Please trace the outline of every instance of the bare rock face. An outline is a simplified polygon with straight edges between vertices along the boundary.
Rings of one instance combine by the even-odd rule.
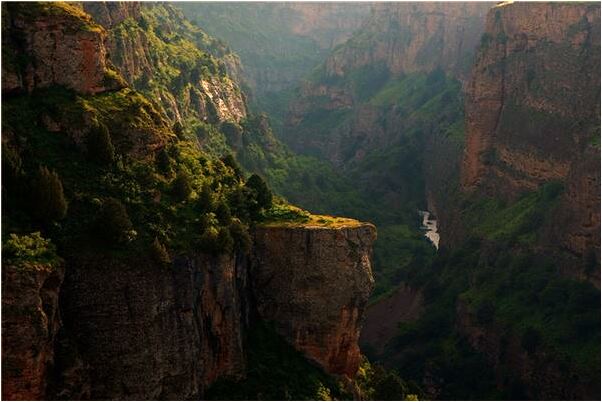
[[[596,133],[595,127],[599,123],[600,49],[600,6],[595,4],[513,3],[496,6],[488,13],[486,31],[482,38],[466,96],[466,117],[467,137],[462,176],[463,187],[468,190],[479,188],[490,194],[512,197],[525,190],[532,190],[545,181],[566,179],[572,162],[582,154]]]
[[[84,10],[91,15],[93,15],[96,22],[103,26],[104,28],[109,29],[128,18],[136,19],[140,18],[141,6],[140,2],[126,1],[122,2],[83,2],[82,5]]]
[[[95,23],[77,7],[66,3],[59,6],[49,6],[45,4],[25,5],[21,3],[13,3],[3,6],[3,36],[12,39],[20,48],[12,50],[3,65],[3,89],[7,93],[24,90],[30,92],[35,89],[48,87],[56,85],[63,86],[84,94],[93,94],[124,87],[118,73],[113,70],[107,61],[105,44],[106,34],[103,28]]]
[[[175,400],[199,398],[209,384],[224,375],[234,377],[242,375],[245,366],[242,333],[247,319],[245,295],[246,271],[243,261],[232,256],[210,257],[199,255],[176,258],[172,267],[158,268],[143,256],[130,263],[103,260],[98,261],[91,257],[73,259],[69,264],[66,279],[61,291],[61,308],[64,319],[64,338],[59,341],[67,346],[58,355],[56,378],[51,397],[61,399],[168,399]],[[69,375],[79,370],[80,375]]]
[[[261,227],[256,230],[254,258],[251,274],[252,288],[259,315],[262,319],[275,324],[276,329],[286,340],[329,373],[354,376],[359,366],[360,354],[358,342],[366,305],[374,283],[371,271],[370,258],[376,234],[375,227],[367,223],[356,227],[326,228],[284,227]]]
[[[64,266],[57,264],[8,264],[2,266],[2,400],[40,400],[45,399],[48,369],[54,360],[54,342],[61,323],[58,311],[59,292],[64,273]]]
[[[465,77],[471,62],[474,48],[478,42],[486,12],[493,3],[418,3],[406,2],[374,4],[370,18],[348,44],[332,54],[326,63],[327,74],[333,76],[343,76],[348,72],[363,66],[383,64],[394,74],[416,72],[428,72],[439,67],[458,77]]]

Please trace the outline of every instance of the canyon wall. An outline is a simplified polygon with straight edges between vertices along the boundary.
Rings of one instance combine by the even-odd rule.
[[[534,190],[545,182],[560,181],[565,183],[565,192],[559,210],[559,223],[550,244],[561,244],[563,248],[579,258],[594,248],[599,260],[600,226],[599,204],[600,178],[599,124],[600,92],[600,8],[597,4],[513,3],[498,5],[490,11],[466,94],[466,124],[467,136],[461,178],[463,190],[513,200],[523,192]]]
[[[73,92],[51,92],[60,107],[47,109],[44,103],[34,103],[36,115],[27,131],[14,123],[3,137],[3,148],[22,156],[27,169],[47,162],[45,151],[61,162],[76,159],[76,164],[48,165],[60,172],[72,215],[51,230],[44,229],[44,236],[56,236],[61,262],[57,265],[10,265],[3,256],[2,336],[3,399],[197,399],[220,377],[241,378],[246,374],[246,332],[256,320],[267,320],[289,330],[280,332],[286,340],[330,374],[354,377],[359,361],[358,335],[373,280],[370,267],[371,245],[375,238],[374,226],[358,223],[349,227],[288,227],[285,222],[258,229],[255,243],[247,253],[240,250],[211,254],[191,247],[183,251],[170,250],[171,263],[160,263],[150,256],[144,238],[120,245],[99,242],[88,230],[79,233],[73,222],[89,219],[87,207],[97,208],[106,194],[95,194],[98,176],[115,175],[119,168],[91,163],[85,150],[91,123],[104,123],[123,170],[142,165],[153,171],[154,153],[176,139],[163,115],[157,112],[153,102],[129,88],[100,86],[94,79],[81,81],[89,70],[94,78],[110,65],[104,45],[105,30],[78,7],[52,3],[3,5],[3,51],[13,51],[36,63],[2,64],[21,79],[33,68],[37,77],[53,71],[54,76],[16,89],[12,80],[3,81],[3,94],[31,109],[29,92],[60,84]],[[120,4],[94,5],[101,21],[109,28],[127,23],[138,8]],[[86,35],[93,35],[94,45],[83,70],[71,71],[73,55],[79,57],[81,46],[90,40]],[[287,284],[287,295],[261,275],[282,272],[298,280]],[[126,185],[128,191],[153,190],[152,185],[134,174]],[[158,212],[160,197],[137,201]],[[75,179],[85,193],[72,195]],[[37,39],[57,37],[70,39],[64,42]],[[30,139],[33,145],[18,143],[22,137]],[[142,237],[142,224],[138,224],[139,232],[127,232]],[[37,141],[47,145],[40,155]],[[16,205],[17,210],[27,215],[24,205]],[[228,88],[232,81],[216,79]],[[56,72],[72,71],[59,79]],[[273,309],[290,313],[272,315]],[[127,85],[115,71],[115,79]],[[129,205],[131,220],[137,219]],[[82,174],[79,164],[89,168]],[[34,38],[23,43],[18,38]],[[200,229],[190,224],[190,232]],[[31,180],[22,172],[22,180]]]
[[[358,342],[366,304],[373,288],[370,260],[372,251],[372,244],[376,238],[376,229],[373,225],[363,224],[356,227],[326,228],[300,227],[259,227],[255,235],[255,263],[250,275],[252,279],[255,300],[259,316],[267,321],[275,323],[277,331],[298,349],[328,372],[353,377],[357,371],[361,358]]]

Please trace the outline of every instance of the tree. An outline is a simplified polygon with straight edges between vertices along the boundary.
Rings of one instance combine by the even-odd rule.
[[[109,198],[104,201],[101,211],[97,217],[96,223],[97,231],[104,240],[110,243],[116,244],[128,241],[132,230],[132,224],[127,213],[125,206],[117,199],[113,198]]]
[[[151,246],[151,255],[156,262],[162,265],[167,265],[171,263],[171,259],[167,250],[165,246],[159,241],[156,236]]]
[[[215,208],[215,203],[213,193],[209,184],[205,183],[202,187],[199,196],[198,204],[201,212],[205,213],[212,212]]]
[[[100,124],[91,130],[88,137],[88,152],[90,159],[102,165],[110,165],[115,159],[115,149],[112,142],[111,137],[106,126]]]
[[[184,137],[184,129],[182,125],[179,121],[176,121],[173,126],[173,131],[179,139],[183,139]]]
[[[45,166],[40,166],[37,174],[33,181],[31,191],[31,201],[32,215],[37,219],[46,223],[63,219],[66,215],[68,206],[64,193],[61,179],[55,171],[50,172]]]
[[[225,166],[230,167],[234,172],[237,178],[242,178],[242,171],[240,167],[232,154],[229,153],[226,155],[221,159]]]
[[[232,221],[229,227],[230,233],[233,239],[235,249],[243,253],[247,253],[251,250],[252,240],[246,227],[237,219]]]
[[[158,170],[163,174],[168,175],[170,175],[172,171],[171,166],[171,161],[169,156],[165,148],[162,148],[156,155],[156,162]]]
[[[237,124],[233,122],[227,121],[223,121],[220,126],[220,131],[225,135],[228,145],[234,149],[239,150],[242,146],[242,138],[243,132],[241,127]]]
[[[536,351],[542,341],[540,332],[536,329],[532,327],[527,327],[523,333],[521,340],[521,344],[524,349],[530,354]]]
[[[246,182],[245,187],[249,188],[255,192],[256,200],[259,208],[263,209],[267,209],[271,208],[272,204],[272,193],[271,191],[263,179],[257,174],[253,174]]]
[[[227,225],[230,223],[231,217],[231,213],[230,209],[227,204],[223,201],[220,201],[216,209],[216,215],[220,223]]]
[[[190,195],[192,191],[192,187],[190,178],[188,174],[184,171],[180,171],[177,175],[172,184],[172,189],[175,196],[182,201],[187,199],[189,195]]]

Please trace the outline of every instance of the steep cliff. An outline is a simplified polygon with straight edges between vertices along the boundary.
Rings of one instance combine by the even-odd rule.
[[[111,60],[119,69],[130,85],[158,101],[163,111],[172,122],[179,122],[187,127],[202,122],[217,123],[225,120],[238,122],[246,116],[246,106],[239,87],[227,73],[227,69],[236,73],[240,68],[238,59],[226,47],[186,20],[179,11],[166,4],[155,5],[134,3],[103,3],[85,2],[82,7],[109,31],[108,47]]]
[[[9,400],[36,400],[45,399],[46,395],[47,377],[54,361],[54,346],[57,333],[61,325],[61,319],[59,315],[59,293],[65,269],[60,262],[10,262],[4,256],[2,274],[2,398]],[[8,252],[4,248],[3,255]]]
[[[592,4],[513,4],[498,5],[488,14],[486,31],[482,38],[466,98],[466,120],[467,138],[462,170],[463,189],[506,199],[514,199],[522,192],[535,189],[543,183],[554,180],[566,182],[567,190],[563,204],[571,210],[564,221],[568,226],[559,240],[566,249],[578,256],[583,256],[587,248],[599,248],[599,215],[598,211],[600,178],[598,169],[593,169],[599,162],[599,109],[600,23],[599,6]],[[581,208],[581,213],[575,213],[575,208]],[[593,167],[584,170],[582,166]]]
[[[82,93],[92,94],[123,87],[124,83],[106,58],[106,32],[87,15],[74,5],[63,3],[56,6],[49,6],[44,4],[3,7],[2,11],[3,25],[3,72],[2,85],[4,93],[12,93],[23,90],[30,92],[37,88],[45,88],[58,85],[73,89]]]
[[[259,227],[255,234],[255,256],[256,264],[250,273],[259,316],[265,320],[275,323],[277,331],[299,350],[330,373],[343,374],[353,378],[358,369],[361,357],[358,343],[365,307],[373,287],[370,259],[376,231],[372,225],[350,222],[334,228],[306,227]]]
[[[287,301],[275,290],[252,281],[251,273],[273,269],[289,250],[263,234],[261,250],[252,240],[253,227],[279,211],[293,208],[276,199],[272,211],[264,199],[270,193],[260,178],[245,180],[236,162],[204,152],[193,139],[180,138],[155,102],[125,85],[117,71],[114,80],[123,83],[114,88],[81,86],[79,74],[50,84],[45,81],[25,91],[15,91],[12,85],[3,86],[2,191],[3,253],[3,397],[18,399],[199,399],[219,378],[244,379],[248,349],[246,334],[261,318],[253,293],[287,307]],[[333,239],[349,238],[336,248],[349,257],[338,261],[304,250],[329,279],[349,270],[355,274],[338,285],[340,315],[323,317],[322,336],[312,336],[309,349],[283,334],[288,342],[309,358],[328,356],[330,361],[321,365],[321,375],[356,374],[359,349],[357,343],[363,309],[371,289],[370,254],[374,228],[357,223],[358,229],[329,227],[326,223],[298,230],[310,236],[325,229]],[[109,65],[101,46],[105,31],[80,9],[53,3],[33,4],[14,3],[3,6],[3,16],[23,23],[3,25],[3,52],[18,52],[28,61],[30,53],[48,51],[41,45],[23,47],[16,37],[53,37],[55,16],[61,30],[75,36],[72,44],[78,52],[79,31],[98,30],[98,53],[89,58],[94,65]],[[136,7],[119,4],[96,7],[107,27],[122,26],[138,12]],[[296,328],[309,328],[315,316],[310,304],[316,302],[300,296],[296,307],[307,313],[278,318],[279,323]],[[48,71],[66,71],[71,50],[47,43],[57,54],[40,67]],[[302,296],[310,284],[323,299],[330,295],[329,290],[300,274],[301,281],[287,289]],[[287,267],[292,275],[307,268],[292,258]],[[32,64],[16,63],[14,76],[23,77]],[[278,217],[269,225],[275,229],[287,226],[287,217]],[[231,82],[225,75],[223,84],[226,92]],[[23,265],[16,258],[27,258]]]

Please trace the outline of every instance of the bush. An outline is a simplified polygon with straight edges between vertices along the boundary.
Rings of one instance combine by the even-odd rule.
[[[237,124],[233,122],[225,121],[221,123],[220,130],[225,136],[228,144],[232,149],[238,150],[242,145],[242,134],[243,132],[241,127]]]
[[[229,226],[229,230],[234,242],[234,246],[236,250],[243,253],[247,253],[251,250],[252,240],[246,227],[238,220],[233,220]]]
[[[3,248],[4,256],[9,258],[13,258],[27,260],[38,260],[46,258],[53,257],[55,251],[54,247],[50,241],[42,237],[40,232],[35,232],[28,235],[19,235],[11,233]]]
[[[221,159],[225,166],[230,167],[234,172],[237,178],[242,178],[242,171],[232,154],[228,154]]]
[[[224,225],[228,225],[230,223],[231,219],[231,213],[230,209],[226,203],[222,201],[218,204],[218,205],[216,209],[216,215],[220,223]]]
[[[31,205],[32,215],[37,219],[46,223],[63,219],[66,215],[68,206],[63,190],[62,183],[57,173],[53,171],[51,172],[45,167],[40,167],[36,177],[34,178],[30,194],[31,196]]]
[[[171,162],[170,158],[165,148],[162,148],[156,155],[156,159],[155,159],[157,167],[159,171],[160,172],[165,175],[169,175],[172,173]]]
[[[172,189],[173,193],[178,199],[182,201],[188,198],[192,191],[192,187],[190,178],[186,172],[180,171],[177,175],[172,184]]]
[[[151,246],[151,256],[158,264],[163,265],[167,265],[171,263],[171,259],[167,250],[165,246],[155,237],[155,238]]]
[[[198,205],[201,212],[204,213],[212,212],[215,209],[213,192],[209,184],[205,183],[202,187],[199,196]]]
[[[254,191],[255,197],[257,204],[258,208],[263,209],[267,209],[271,208],[272,204],[272,193],[265,182],[261,177],[254,173],[246,182],[245,187],[249,189]]]
[[[97,218],[97,230],[101,237],[107,242],[115,244],[127,242],[131,240],[135,235],[135,231],[132,230],[132,224],[127,213],[125,206],[118,200],[114,198],[109,198],[104,201],[103,206]]]
[[[90,159],[102,165],[109,165],[115,161],[115,151],[108,129],[103,125],[99,125],[91,130],[88,139],[88,152]]]
[[[524,349],[530,354],[536,351],[540,345],[542,340],[541,335],[538,330],[531,327],[527,327],[523,333],[521,340],[521,344]]]

